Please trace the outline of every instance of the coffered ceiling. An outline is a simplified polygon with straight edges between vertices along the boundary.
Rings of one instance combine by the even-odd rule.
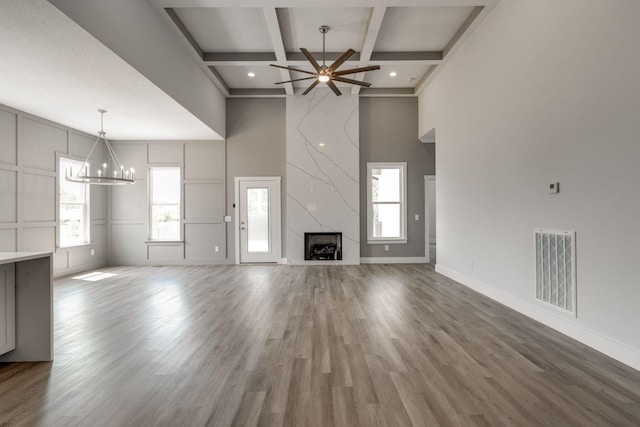
[[[273,68],[268,65],[292,66],[311,71],[311,66],[298,49],[307,48],[321,62],[322,36],[318,30],[321,25],[329,25],[326,43],[328,65],[350,47],[357,52],[339,69],[380,65],[381,70],[347,76],[372,83],[367,89],[349,85],[339,86],[342,92],[364,95],[414,96],[435,77],[498,0],[306,0],[1,0],[0,5],[0,98],[0,103],[90,133],[95,133],[98,120],[97,108],[106,108],[109,137],[117,139],[222,139],[225,133],[224,97],[257,96],[283,96],[302,92],[308,82],[275,86],[274,82],[302,77],[297,73]]]
[[[314,71],[300,51],[300,47],[309,50],[318,62],[322,62],[322,36],[318,29],[322,24],[331,28],[326,36],[326,60],[329,64],[349,48],[357,51],[340,69],[379,65],[382,69],[348,76],[371,83],[370,89],[338,82],[343,93],[382,95],[415,95],[480,20],[493,0],[386,0],[329,0],[322,2],[306,0],[287,1],[261,0],[150,0],[166,18],[179,36],[211,75],[213,80],[226,96],[282,96],[304,90],[308,86],[308,81],[274,85],[275,82],[307,77],[299,73],[275,68],[268,65],[291,66],[309,71]]]

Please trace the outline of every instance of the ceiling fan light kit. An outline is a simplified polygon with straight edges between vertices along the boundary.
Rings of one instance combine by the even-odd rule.
[[[352,84],[367,87],[371,87],[370,83],[347,78],[342,76],[381,69],[379,65],[375,65],[344,70],[335,71],[356,52],[352,49],[349,49],[345,52],[328,67],[325,63],[325,38],[326,34],[329,30],[329,26],[323,25],[318,28],[323,37],[322,64],[320,66],[306,48],[300,48],[300,50],[316,71],[314,72],[298,69],[293,67],[270,64],[271,66],[305,74],[311,75],[311,77],[307,77],[278,82],[274,84],[282,84],[305,80],[313,80],[310,85],[301,95],[305,95],[308,93],[320,83],[324,83],[339,97],[341,93],[334,81]]]

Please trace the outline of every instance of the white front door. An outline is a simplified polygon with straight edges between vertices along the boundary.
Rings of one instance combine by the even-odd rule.
[[[239,245],[237,252],[237,262],[244,263],[278,262],[280,254],[280,177],[249,177],[247,178],[236,178],[237,223],[236,241]]]

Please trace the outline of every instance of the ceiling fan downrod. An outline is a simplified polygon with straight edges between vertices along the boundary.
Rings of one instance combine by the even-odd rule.
[[[322,66],[323,70],[326,69],[325,58],[325,37],[327,32],[329,31],[330,27],[326,25],[321,25],[319,28],[320,33],[321,33],[323,38],[322,57]]]

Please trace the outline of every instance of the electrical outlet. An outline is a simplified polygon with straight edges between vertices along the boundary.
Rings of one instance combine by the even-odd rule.
[[[418,221],[420,220],[420,218],[419,214],[415,214],[415,220]]]
[[[93,249],[91,249],[90,254],[92,256],[96,255],[95,254],[95,250]]]
[[[389,251],[389,245],[385,245],[384,248],[385,251]]]
[[[220,249],[219,246],[215,246],[214,250],[217,254],[218,253]]]

